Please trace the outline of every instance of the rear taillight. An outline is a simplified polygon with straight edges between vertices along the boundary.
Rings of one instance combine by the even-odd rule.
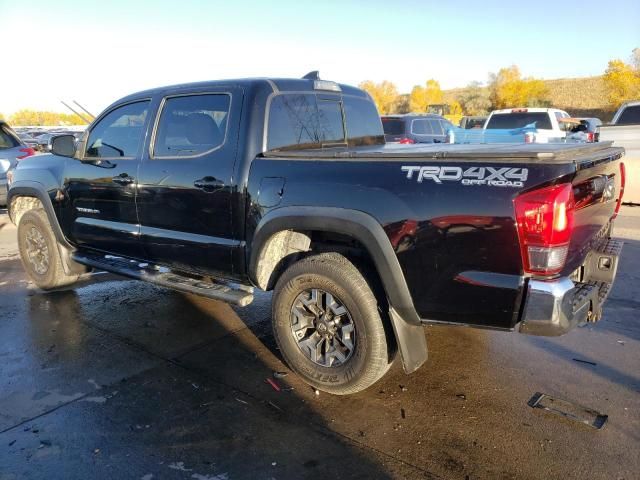
[[[620,164],[620,176],[621,182],[619,194],[613,218],[617,216],[622,204],[623,197],[625,188],[626,178],[626,170],[625,165],[622,161]]]
[[[592,132],[588,132],[586,141],[589,143],[591,143],[595,141],[595,134]]]
[[[514,203],[517,227],[525,273],[550,275],[560,272],[565,264],[573,228],[574,202],[573,188],[571,184],[561,184],[525,193],[515,198]]]
[[[402,137],[399,141],[400,144],[413,144],[417,143],[413,139],[406,137],[403,138]]]
[[[34,149],[30,147],[23,147],[25,148],[20,148],[19,151],[24,153],[24,155],[19,156],[15,157],[19,160],[21,160],[30,156],[32,156],[36,153]]]
[[[526,132],[524,136],[524,143],[528,144],[531,143],[535,143],[535,134],[532,132]]]

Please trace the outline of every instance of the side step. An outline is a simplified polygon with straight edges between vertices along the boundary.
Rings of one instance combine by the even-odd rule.
[[[94,268],[107,271],[184,292],[194,294],[240,306],[245,306],[253,302],[253,288],[244,286],[224,283],[215,283],[182,275],[172,272],[166,268],[140,262],[122,257],[82,252],[74,252],[71,257],[74,261]]]

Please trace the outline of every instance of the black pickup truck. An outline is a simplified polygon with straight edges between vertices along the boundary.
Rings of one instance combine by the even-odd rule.
[[[606,143],[575,145],[559,144],[386,146],[380,117],[369,95],[359,89],[319,79],[314,72],[301,79],[247,79],[186,84],[140,92],[113,103],[92,124],[77,143],[71,135],[53,138],[52,153],[23,160],[15,171],[8,193],[10,217],[18,226],[19,247],[25,270],[36,285],[45,290],[71,285],[90,268],[104,270],[242,306],[252,302],[254,288],[273,291],[273,330],[282,354],[293,370],[318,389],[338,394],[354,393],[371,385],[387,371],[398,351],[407,374],[427,361],[427,348],[423,326],[430,323],[456,324],[541,335],[561,335],[580,323],[598,321],[616,272],[621,243],[610,238],[624,189],[623,150]]]

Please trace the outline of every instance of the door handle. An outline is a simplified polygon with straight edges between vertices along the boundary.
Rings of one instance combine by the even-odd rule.
[[[121,185],[127,185],[132,183],[136,180],[134,178],[125,173],[123,173],[119,175],[112,178],[112,181]]]
[[[194,181],[193,186],[206,192],[213,192],[222,188],[225,186],[223,182],[211,176],[206,176],[201,179]]]

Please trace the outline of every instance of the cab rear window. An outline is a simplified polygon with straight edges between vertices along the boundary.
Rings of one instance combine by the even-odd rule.
[[[367,99],[348,95],[331,95],[310,93],[298,94],[284,94],[274,96],[269,107],[267,151],[327,148],[339,146],[358,146],[380,144],[384,143],[382,127],[375,105]]]
[[[617,124],[622,125],[635,125],[640,124],[640,105],[635,105],[633,106],[629,106],[624,109],[617,122]]]
[[[510,113],[493,114],[490,119],[486,127],[488,129],[514,129],[529,126],[539,129],[552,129],[550,118],[548,112],[512,112]]]

